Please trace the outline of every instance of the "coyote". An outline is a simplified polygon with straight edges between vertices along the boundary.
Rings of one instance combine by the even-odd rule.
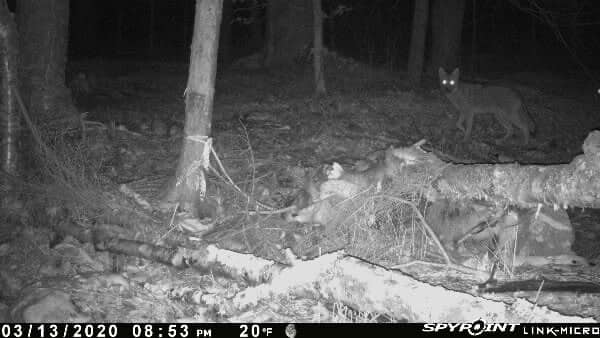
[[[489,113],[494,115],[506,131],[505,136],[499,140],[504,141],[513,135],[513,125],[520,129],[523,134],[525,145],[529,142],[530,135],[532,136],[535,131],[535,126],[531,117],[519,94],[511,88],[498,86],[485,86],[477,84],[472,84],[459,81],[459,69],[457,68],[449,75],[441,66],[439,69],[439,77],[441,90],[449,100],[459,111],[459,117],[456,125],[460,130],[464,132],[464,140],[468,140],[471,134],[474,115],[481,113]],[[463,125],[466,121],[466,127]]]

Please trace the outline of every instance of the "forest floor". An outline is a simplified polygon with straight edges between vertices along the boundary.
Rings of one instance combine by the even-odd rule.
[[[232,250],[277,260],[282,257],[282,248],[293,248],[296,255],[308,258],[339,249],[381,266],[390,267],[406,262],[402,240],[372,231],[329,232],[322,228],[288,223],[281,214],[255,216],[251,212],[251,199],[279,209],[288,206],[302,187],[304,171],[335,162],[350,167],[373,153],[393,145],[406,147],[426,138],[429,148],[468,163],[560,164],[570,162],[578,153],[587,134],[600,126],[600,100],[594,88],[586,87],[585,81],[546,74],[521,73],[492,78],[520,89],[538,128],[534,139],[524,147],[518,134],[502,144],[495,141],[504,133],[499,123],[490,116],[476,116],[471,141],[462,141],[463,133],[454,126],[458,115],[440,93],[435,79],[425,79],[423,90],[412,91],[401,74],[369,68],[341,58],[327,73],[328,96],[314,99],[311,70],[276,72],[232,66],[218,74],[213,116],[214,148],[228,174],[243,193],[222,182],[220,177],[210,174],[207,195],[215,207],[195,217],[211,221],[204,225],[204,240]],[[90,89],[73,88],[77,106],[91,124],[84,139],[70,139],[56,147],[70,170],[78,173],[71,192],[80,188],[81,194],[66,194],[54,185],[36,193],[24,212],[3,226],[0,247],[0,323],[11,313],[14,321],[25,318],[24,310],[49,298],[63,306],[68,316],[49,319],[109,321],[324,321],[382,321],[376,316],[348,317],[342,304],[305,303],[308,313],[282,313],[280,304],[266,304],[251,314],[216,314],[203,297],[207,294],[232,294],[244,287],[242,283],[125,257],[116,257],[70,238],[56,238],[48,228],[38,226],[52,221],[51,214],[65,205],[82,204],[68,213],[81,224],[110,223],[121,225],[151,223],[160,233],[139,233],[140,239],[155,241],[167,232],[187,230],[175,227],[175,212],[158,207],[174,175],[183,135],[184,113],[183,95],[187,77],[186,64],[89,61],[71,65],[71,74],[85,73]],[[600,210],[568,209],[575,236],[574,251],[592,262],[599,261]],[[149,201],[148,219],[108,216],[110,207],[94,210],[80,200],[97,201],[118,200],[124,196],[134,201],[126,207],[144,209],[134,202]],[[600,318],[600,312],[582,305],[600,303],[595,296],[579,295],[577,301],[562,302],[563,295],[536,296],[538,304],[556,304],[562,312]],[[427,274],[440,283],[452,273],[426,267],[413,269],[410,274]],[[74,306],[62,294],[50,289],[68,293]],[[536,294],[525,294],[531,300]]]

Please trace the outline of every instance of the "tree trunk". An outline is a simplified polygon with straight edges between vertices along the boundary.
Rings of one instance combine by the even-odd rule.
[[[307,48],[310,48],[312,39],[312,12],[310,0],[271,0],[268,4],[268,12],[267,19],[269,28],[267,54],[265,60],[265,64],[269,67],[288,66],[298,61],[303,59],[306,54]]]
[[[323,54],[323,18],[321,6],[321,0],[313,0],[314,36],[313,60],[315,87],[315,92],[316,96],[326,95],[326,91],[324,73],[324,67],[322,58]]]
[[[216,75],[219,33],[222,11],[222,0],[196,0],[195,17],[190,59],[190,65],[187,85],[185,93],[185,102],[186,120],[184,130],[185,138],[176,173],[176,182],[169,192],[168,200],[173,202],[177,201],[186,210],[196,212],[197,203],[204,201],[205,183],[204,169],[208,166],[211,145],[210,138],[214,93],[215,75]]]
[[[430,72],[435,73],[440,66],[446,69],[453,69],[459,66],[460,52],[465,0],[456,0],[452,1],[442,0],[434,0],[432,10],[432,51]]]
[[[232,59],[231,52],[231,45],[232,41],[231,36],[231,31],[232,27],[231,24],[233,16],[233,0],[223,0],[223,4],[222,17],[220,31],[219,45],[218,64],[225,66],[230,64]]]
[[[69,0],[49,0],[45,1],[33,0],[18,0],[17,5],[17,21],[19,34],[21,94],[26,105],[34,120],[45,121],[74,116],[76,111],[73,105],[70,93],[65,84],[65,76],[69,14]]]
[[[4,172],[11,175],[18,175],[19,165],[19,156],[18,145],[20,125],[20,118],[17,101],[18,79],[18,42],[16,26],[5,0],[0,0],[0,55],[1,59],[0,84],[0,140],[2,140],[0,151],[1,160],[0,169]],[[4,190],[4,196],[0,202],[1,207],[7,207],[9,200],[17,195],[11,193],[12,189],[10,179],[3,177],[0,181],[0,185]]]
[[[423,68],[425,49],[425,44],[428,20],[429,12],[429,0],[415,0],[412,27],[409,58],[408,63],[408,78],[414,88],[420,86]]]

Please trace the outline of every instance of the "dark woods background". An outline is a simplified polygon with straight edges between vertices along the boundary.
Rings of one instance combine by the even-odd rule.
[[[595,18],[600,17],[600,0],[578,0],[574,1],[556,0],[523,1],[515,0],[466,0],[463,24],[461,62],[473,71],[508,71],[520,69],[562,71],[576,70],[579,62],[594,67],[600,46],[600,23]],[[188,61],[193,21],[195,0],[71,0],[70,7],[69,59],[74,60],[95,57],[182,61]],[[386,66],[392,69],[405,69],[409,45],[414,1],[400,0],[323,0],[323,8],[327,16],[324,26],[326,46],[330,49],[372,65]],[[265,0],[225,0],[220,48],[220,64],[226,64],[240,57],[260,51],[264,45],[266,18]],[[16,0],[10,2],[12,9]]]

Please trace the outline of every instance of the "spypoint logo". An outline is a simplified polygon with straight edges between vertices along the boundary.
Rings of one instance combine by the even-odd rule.
[[[450,332],[466,332],[473,336],[478,336],[485,332],[514,332],[518,324],[498,323],[493,323],[487,324],[481,318],[471,323],[425,323],[422,332],[442,332],[447,330]]]
[[[477,336],[484,332],[486,326],[484,321],[480,319],[478,320],[473,322],[470,328],[467,329],[468,333],[473,336]]]

